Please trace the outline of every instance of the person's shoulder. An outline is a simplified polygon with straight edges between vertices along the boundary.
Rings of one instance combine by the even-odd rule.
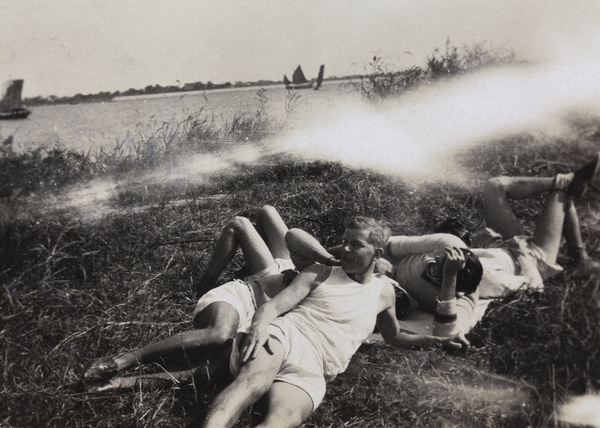
[[[381,273],[375,273],[374,276],[382,281],[391,283],[394,287],[399,286],[399,283],[391,277],[385,274]]]
[[[379,299],[384,302],[386,307],[390,307],[395,305],[395,301],[396,297],[395,290],[394,286],[392,282],[383,280],[380,277],[379,279],[383,281],[383,284]]]

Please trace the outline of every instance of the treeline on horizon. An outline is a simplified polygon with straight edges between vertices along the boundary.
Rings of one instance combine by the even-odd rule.
[[[193,83],[186,83],[180,86],[175,85],[163,86],[158,84],[154,85],[149,85],[142,89],[137,89],[131,88],[125,91],[104,92],[100,92],[96,94],[88,94],[86,95],[79,93],[73,96],[66,96],[60,97],[53,95],[46,97],[38,96],[24,99],[24,103],[29,106],[34,106],[56,104],[67,104],[88,103],[110,101],[117,97],[141,95],[152,95],[168,93],[184,92],[203,91],[218,89],[223,89],[253,87],[260,87],[278,85],[284,85],[283,81],[259,80],[255,82],[237,82],[233,84],[230,82],[219,84],[215,84],[211,82],[204,83],[200,81]],[[334,76],[323,79],[326,81],[359,78],[363,76],[358,75],[354,76],[347,76],[339,78]]]
[[[368,97],[382,98],[402,91],[427,78],[434,80],[445,77],[449,77],[502,63],[514,63],[519,62],[514,52],[494,49],[486,42],[460,47],[452,46],[448,38],[445,48],[445,52],[441,52],[437,47],[428,58],[425,67],[415,66],[399,71],[390,70],[386,59],[376,55],[365,69],[365,73],[339,77],[335,76],[325,77],[323,81],[334,81],[339,80],[350,81],[357,91]],[[53,95],[46,97],[38,96],[24,99],[24,103],[30,106],[58,104],[72,104],[110,101],[117,97],[143,95],[151,95],[182,92],[205,91],[217,89],[222,89],[284,85],[283,81],[259,80],[255,82],[243,82],[214,84],[210,81],[204,83],[200,81],[193,83],[186,83],[180,86],[172,85],[167,86],[155,85],[149,85],[141,89],[131,88],[125,91],[103,92],[85,95],[80,93],[73,96],[66,96],[60,97]]]

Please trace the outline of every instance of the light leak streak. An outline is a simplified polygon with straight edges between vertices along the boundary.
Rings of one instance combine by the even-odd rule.
[[[177,167],[159,170],[140,176],[133,176],[118,181],[110,179],[106,180],[95,180],[77,185],[62,193],[45,199],[43,213],[48,214],[67,211],[80,216],[87,221],[94,221],[118,211],[121,207],[115,206],[114,199],[124,189],[143,189],[155,184],[171,184],[182,181],[199,185],[207,182],[213,177],[227,170],[230,175],[238,174],[242,165],[252,164],[262,157],[263,151],[254,147],[246,146],[225,154],[202,154],[180,161]]]
[[[557,416],[560,421],[578,426],[585,426],[589,427],[600,428],[600,395],[593,394],[586,395],[574,398],[567,403],[559,407]]]
[[[362,167],[405,179],[433,180],[440,179],[459,179],[462,175],[451,159],[459,149],[517,133],[542,131],[554,134],[564,128],[559,125],[565,114],[579,107],[597,113],[600,109],[600,80],[596,76],[600,62],[589,60],[577,64],[516,67],[492,70],[448,83],[420,89],[384,106],[346,106],[303,127],[295,126],[274,145],[274,149],[306,159],[317,159],[341,162],[351,167]]]
[[[515,133],[538,131],[555,132],[561,117],[577,107],[596,113],[600,112],[600,81],[595,74],[600,68],[600,61],[586,60],[565,65],[533,65],[491,70],[444,83],[419,88],[383,105],[372,105],[361,100],[350,103],[345,96],[343,102],[290,123],[287,130],[260,149],[247,145],[219,155],[205,154],[182,160],[175,169],[161,170],[133,179],[130,183],[174,183],[180,180],[200,184],[226,170],[235,171],[242,164],[255,164],[264,155],[285,153],[301,159],[339,162],[352,168],[368,169],[404,180],[430,181],[434,180],[461,181],[467,175],[455,163],[453,157],[458,150]],[[51,205],[102,215],[110,211],[109,205],[119,188],[129,183],[95,182],[83,185],[52,201]]]

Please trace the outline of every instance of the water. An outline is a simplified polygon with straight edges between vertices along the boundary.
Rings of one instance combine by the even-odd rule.
[[[31,107],[32,115],[26,120],[0,121],[0,138],[4,139],[11,135],[14,139],[14,148],[18,151],[42,145],[50,147],[58,143],[67,148],[79,151],[115,146],[116,142],[133,141],[138,138],[140,134],[147,135],[159,128],[164,122],[179,121],[199,112],[219,126],[239,115],[254,115],[259,105],[257,94],[258,87],[142,96],[122,97],[109,102],[71,105],[67,104]],[[319,91],[307,90],[296,91],[299,98],[296,109],[301,115],[327,108],[346,96],[356,96],[340,86],[340,82],[325,82]],[[289,92],[282,86],[265,87],[268,100],[267,111],[270,117],[283,117],[286,113],[286,100]]]

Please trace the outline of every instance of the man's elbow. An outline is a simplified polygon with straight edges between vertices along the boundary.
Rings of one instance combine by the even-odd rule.
[[[390,325],[392,326],[388,326],[385,328],[379,327],[379,331],[385,343],[393,346],[400,332],[400,329],[398,325]]]
[[[383,339],[386,344],[391,344],[395,336],[396,335],[390,334],[392,333],[381,332],[381,335]]]
[[[385,344],[392,346],[397,346],[396,341],[396,336],[394,335],[386,335],[382,334],[382,338],[383,338]]]

